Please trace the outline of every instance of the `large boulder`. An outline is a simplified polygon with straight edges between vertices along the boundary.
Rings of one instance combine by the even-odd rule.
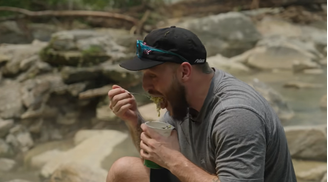
[[[121,59],[125,54],[126,48],[117,44],[114,40],[111,35],[103,32],[99,32],[90,30],[72,30],[70,31],[63,31],[53,34],[51,40],[47,46],[40,54],[43,61],[47,62],[53,65],[57,65],[78,66],[76,67],[85,66],[89,66],[96,65],[102,62],[104,62],[112,58],[113,60],[117,59]]]
[[[327,171],[327,163],[325,162],[312,161],[300,160],[293,160],[293,164],[297,179],[299,182],[320,181],[324,179]],[[325,182],[327,181],[326,179]]]
[[[200,38],[207,50],[207,55],[212,56],[218,53],[226,57],[231,57],[240,54],[249,49],[253,48],[257,41],[261,38],[261,34],[257,31],[255,26],[249,17],[237,12],[230,12],[217,15],[212,15],[207,17],[189,20],[177,25],[179,27],[185,28],[190,30],[196,34]]]
[[[107,172],[101,166],[102,161],[112,152],[115,146],[127,139],[128,135],[124,133],[118,131],[110,130],[101,130],[85,131],[81,130],[76,135],[76,146],[68,151],[62,152],[57,152],[49,151],[41,154],[31,158],[32,164],[34,160],[41,162],[42,166],[41,175],[46,178],[50,177],[60,166],[68,164],[73,163],[84,166],[88,166],[94,170],[106,176]],[[54,158],[53,155],[49,155],[49,152],[52,154],[56,154]]]
[[[211,67],[214,67],[218,69],[223,70],[230,73],[247,73],[251,72],[251,69],[245,65],[239,62],[233,61],[233,58],[230,59],[222,56],[223,55],[218,54],[217,55],[210,57],[206,58],[208,59],[206,60]]]
[[[327,159],[327,136],[326,132],[327,128],[326,126],[287,126],[286,128],[285,126],[285,131],[291,156],[296,159],[304,159],[313,160],[326,161]]]
[[[323,47],[327,45],[327,32],[326,30],[308,26],[297,25],[286,21],[286,20],[268,17],[265,17],[259,22],[256,25],[259,32],[265,37],[275,36],[279,36],[295,38],[302,40],[306,40],[312,42],[314,42],[316,46]]]
[[[27,70],[30,67],[39,59],[38,54],[38,52],[46,46],[46,43],[37,41],[35,41],[31,44],[15,45],[1,45],[0,48],[0,55],[4,55],[8,58],[9,58],[4,66],[3,65],[2,72],[3,76],[14,76],[18,74],[23,71]]]
[[[111,83],[119,84],[124,87],[126,88],[138,85],[140,82],[141,84],[141,75],[140,73],[131,71],[124,69],[117,64],[113,65],[107,64],[103,64],[102,67],[103,67],[102,70],[103,77],[109,80],[110,80]]]
[[[253,68],[261,70],[269,70],[280,69],[293,70],[298,65],[309,65],[295,71],[300,71],[304,69],[311,68],[320,68],[320,65],[318,63],[323,57],[323,55],[315,49],[315,47],[311,42],[307,41],[303,41],[296,39],[280,37],[269,37],[262,40],[258,42],[256,46],[251,53],[246,53],[249,55],[246,58],[245,64]]]
[[[90,166],[76,163],[67,163],[69,164],[64,164],[59,167],[54,171],[49,180],[49,182],[97,182],[106,181],[106,178],[107,174],[102,171],[100,171],[91,167]]]

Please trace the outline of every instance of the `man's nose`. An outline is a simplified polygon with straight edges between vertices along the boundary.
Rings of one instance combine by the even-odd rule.
[[[152,89],[153,85],[152,87],[151,81],[144,76],[143,77],[142,82],[142,86],[145,92],[146,91],[147,92]]]

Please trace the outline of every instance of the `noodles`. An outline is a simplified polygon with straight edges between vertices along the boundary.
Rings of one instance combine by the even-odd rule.
[[[160,116],[161,103],[163,102],[163,98],[161,97],[151,97],[150,100],[153,100],[151,101],[155,102],[157,108],[158,116],[159,118]]]

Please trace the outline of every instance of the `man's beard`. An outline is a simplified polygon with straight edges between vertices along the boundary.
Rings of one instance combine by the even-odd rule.
[[[170,104],[172,108],[172,113],[170,113],[171,117],[175,118],[174,119],[182,121],[187,115],[188,111],[188,107],[189,105],[187,102],[186,98],[186,94],[185,87],[179,83],[176,79],[174,79],[167,95],[167,100]]]

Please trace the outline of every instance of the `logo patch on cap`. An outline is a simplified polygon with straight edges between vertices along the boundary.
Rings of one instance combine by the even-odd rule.
[[[196,63],[204,63],[205,61],[205,59],[197,59],[193,62]]]

